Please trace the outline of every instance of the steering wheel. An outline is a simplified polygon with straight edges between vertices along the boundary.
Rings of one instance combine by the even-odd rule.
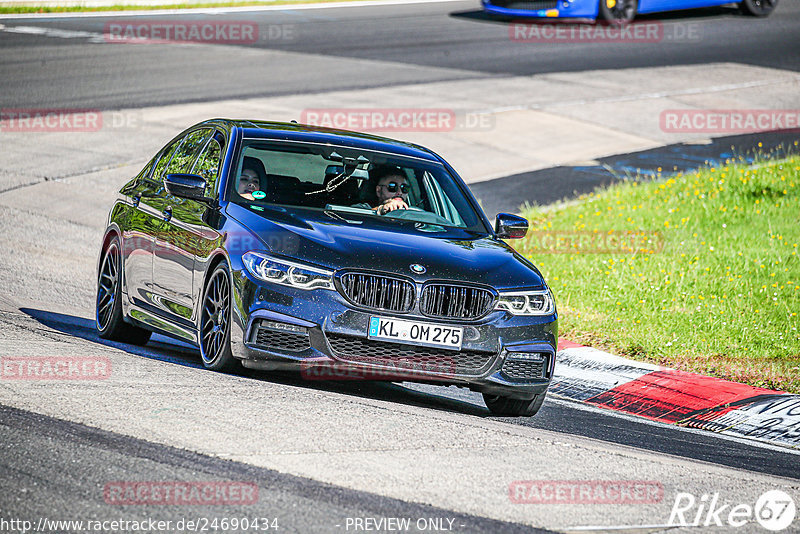
[[[401,219],[406,218],[405,216],[411,212],[427,211],[415,206],[409,206],[406,208],[398,208],[389,212],[384,213],[383,216],[387,217],[391,217]]]
[[[403,208],[391,211],[384,215],[384,217],[390,217],[395,219],[413,221],[417,223],[440,225],[451,225],[452,222],[436,214],[415,206],[410,206],[404,210]]]

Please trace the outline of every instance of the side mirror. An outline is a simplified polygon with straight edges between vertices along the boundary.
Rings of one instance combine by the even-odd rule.
[[[528,222],[525,218],[515,215],[505,213],[501,213],[496,216],[495,231],[498,238],[509,239],[515,239],[524,237],[526,235],[528,228]]]
[[[164,185],[167,192],[174,196],[202,202],[208,202],[212,200],[205,196],[207,183],[203,178],[197,175],[189,174],[167,174],[164,179]]]

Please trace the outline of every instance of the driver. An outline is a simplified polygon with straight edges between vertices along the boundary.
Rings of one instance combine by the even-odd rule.
[[[378,205],[374,209],[378,215],[382,215],[398,209],[408,209],[408,198],[409,186],[405,177],[401,174],[399,170],[391,170],[380,178],[376,186],[376,193],[378,200]]]

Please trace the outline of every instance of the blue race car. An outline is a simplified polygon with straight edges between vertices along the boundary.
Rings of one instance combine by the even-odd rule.
[[[605,22],[617,24],[631,21],[638,13],[643,14],[668,11],[717,6],[732,3],[728,0],[482,0],[484,10],[489,13],[502,16],[546,18],[582,18],[599,19]],[[742,11],[753,16],[764,17],[770,14],[777,5],[779,0],[741,0],[738,4]]]

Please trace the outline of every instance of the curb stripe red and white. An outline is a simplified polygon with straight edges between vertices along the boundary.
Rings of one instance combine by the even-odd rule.
[[[687,427],[702,429],[743,438],[757,440],[793,448],[800,448],[800,396],[630,360],[599,350],[560,340],[554,376],[549,391],[556,395],[600,407],[643,417],[652,420]]]

